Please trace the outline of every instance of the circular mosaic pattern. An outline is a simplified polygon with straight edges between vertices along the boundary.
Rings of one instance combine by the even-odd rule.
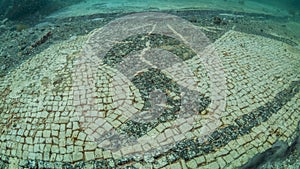
[[[232,31],[226,33],[212,44],[197,27],[186,21],[175,16],[157,13],[142,13],[126,16],[116,20],[86,36],[80,37],[73,41],[64,42],[50,47],[38,55],[25,62],[18,68],[0,79],[0,168],[124,168],[129,166],[135,168],[236,168],[244,165],[256,155],[276,146],[279,141],[290,145],[295,138],[299,120],[300,93],[299,68],[300,63],[298,50],[285,43],[259,36]]]
[[[80,115],[81,125],[90,138],[97,142],[100,148],[112,150],[114,156],[143,155],[158,152],[165,152],[178,142],[185,139],[185,133],[193,128],[193,122],[201,123],[202,137],[198,136],[199,140],[213,131],[220,124],[219,120],[225,104],[225,91],[226,87],[224,75],[217,57],[212,53],[208,56],[216,68],[206,67],[203,63],[191,67],[192,62],[207,62],[209,58],[201,57],[203,50],[210,42],[197,27],[180,18],[160,13],[142,13],[128,16],[115,20],[92,34],[85,47],[83,56],[79,58],[74,76],[74,87],[82,87],[74,95],[77,100],[75,106]],[[202,84],[208,82],[199,82],[204,80],[198,74],[202,73],[202,76],[207,76],[207,71],[215,75],[205,79],[212,81],[211,89],[201,94]],[[166,123],[170,123],[168,129],[159,133],[148,135],[160,125]],[[199,118],[201,113],[207,114],[209,118],[204,121]],[[90,97],[86,96],[91,93]],[[168,134],[168,138],[164,135]]]

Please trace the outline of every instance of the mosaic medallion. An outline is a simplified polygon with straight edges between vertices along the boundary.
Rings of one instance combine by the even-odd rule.
[[[202,136],[206,136],[219,126],[221,113],[225,105],[225,91],[226,87],[224,75],[220,62],[213,52],[213,46],[211,52],[206,56],[201,52],[209,45],[209,41],[197,27],[178,17],[159,13],[141,13],[127,16],[112,22],[92,34],[86,45],[82,56],[77,61],[74,76],[74,86],[82,89],[74,92],[76,111],[78,111],[82,127],[91,139],[97,142],[99,147],[112,150],[113,155],[123,157],[129,155],[142,156],[146,154],[150,155],[156,152],[165,152],[178,142],[186,139],[185,133],[192,129],[194,121],[201,124]],[[166,123],[170,125],[159,132],[155,132],[158,126]],[[207,114],[208,119],[201,118],[200,113]],[[210,60],[216,67],[207,66]],[[193,66],[194,62],[199,64]],[[201,80],[201,76],[206,77]],[[208,72],[215,75],[207,74]]]
[[[290,145],[295,138],[299,121],[300,89],[299,68],[300,62],[298,50],[285,43],[255,35],[232,31],[226,33],[212,44],[198,27],[176,16],[160,13],[138,13],[119,18],[85,36],[69,41],[54,45],[24,63],[17,69],[0,79],[0,134],[0,168],[123,168],[127,167],[138,168],[236,168],[242,166],[257,155],[273,147],[279,140]]]

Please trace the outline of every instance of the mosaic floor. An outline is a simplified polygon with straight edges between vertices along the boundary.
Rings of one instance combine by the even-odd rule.
[[[299,120],[300,104],[300,50],[285,43],[264,37],[231,30],[212,43],[198,27],[183,19],[172,15],[157,13],[141,13],[130,15],[117,19],[85,36],[81,36],[52,46],[24,63],[17,69],[0,79],[0,164],[1,168],[124,168],[129,166],[135,168],[236,168],[244,165],[256,155],[270,149],[280,141],[290,144],[295,140]]]

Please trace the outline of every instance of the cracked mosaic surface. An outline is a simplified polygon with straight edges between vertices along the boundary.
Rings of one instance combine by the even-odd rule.
[[[122,17],[95,31],[86,36],[80,37],[73,41],[64,42],[50,47],[38,55],[23,63],[20,67],[1,79],[0,88],[0,150],[1,166],[8,168],[20,167],[69,168],[111,168],[131,166],[137,168],[186,168],[235,168],[243,165],[257,154],[268,150],[279,140],[292,144],[299,121],[300,87],[299,70],[299,51],[285,43],[259,36],[230,30],[213,43],[195,26],[185,20],[171,15],[155,13],[142,13]]]

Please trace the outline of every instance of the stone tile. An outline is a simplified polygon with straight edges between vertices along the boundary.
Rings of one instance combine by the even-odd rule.
[[[86,152],[84,153],[85,155],[85,160],[88,161],[96,159],[95,158],[94,152]]]
[[[216,161],[212,162],[204,166],[200,166],[203,168],[206,169],[213,169],[211,168],[215,169],[219,169],[220,167]]]
[[[194,160],[191,160],[186,163],[188,168],[197,168],[198,164],[197,166],[197,162],[193,159]]]
[[[79,161],[83,160],[83,153],[81,152],[73,152],[72,155],[72,160],[75,161]]]
[[[195,159],[198,165],[200,165],[204,163],[205,163],[206,160],[205,160],[204,156],[199,156],[201,157],[196,157]]]
[[[44,130],[43,133],[43,137],[45,138],[49,138],[51,134],[51,131],[49,130]]]

